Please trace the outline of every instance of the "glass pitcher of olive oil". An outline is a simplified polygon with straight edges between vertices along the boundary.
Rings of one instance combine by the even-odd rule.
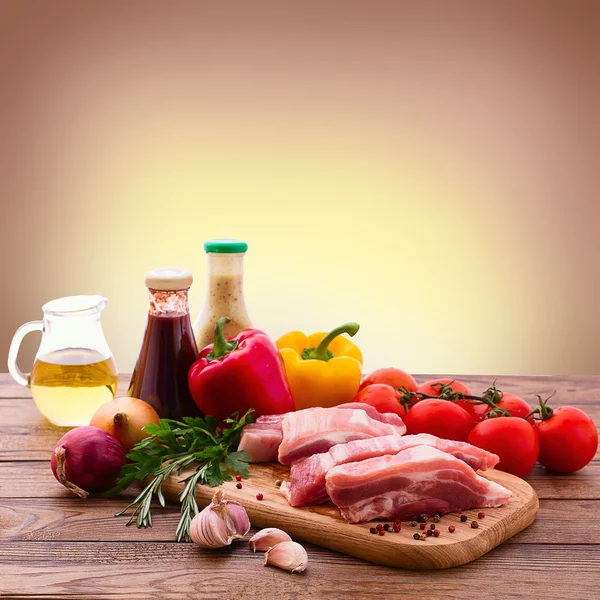
[[[102,330],[100,318],[107,301],[105,297],[97,295],[63,297],[46,303],[42,308],[44,315],[43,321],[32,321],[21,326],[14,335],[9,351],[8,360],[9,372],[18,384],[30,387],[34,401],[41,413],[52,423],[59,426],[71,426],[88,425],[92,416],[101,405],[115,397],[118,375],[116,366]],[[37,330],[42,331],[42,338],[31,373],[27,376],[17,367],[17,356],[22,339],[29,333]]]

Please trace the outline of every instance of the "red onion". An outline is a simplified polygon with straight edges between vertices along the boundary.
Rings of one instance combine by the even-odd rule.
[[[54,475],[61,484],[81,498],[87,498],[89,492],[103,488],[111,484],[117,477],[126,460],[123,449],[113,436],[97,427],[89,426],[82,426],[74,429],[65,434],[57,444],[51,458],[51,467]]]

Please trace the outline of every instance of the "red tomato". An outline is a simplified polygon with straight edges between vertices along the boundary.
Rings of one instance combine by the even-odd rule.
[[[466,395],[472,395],[472,394],[468,387],[457,380],[451,379],[435,379],[419,385],[416,391],[422,393],[433,396],[440,396],[440,384],[445,385],[450,385],[453,391],[460,392]]]
[[[442,385],[450,387],[455,392],[459,392],[466,395],[472,395],[472,393],[466,385],[457,380],[445,378],[428,381],[417,388],[417,392],[432,396],[440,396]],[[468,401],[457,400],[456,404],[468,412],[476,422],[482,420],[484,414],[490,409],[484,404],[474,404]]]
[[[417,384],[413,377],[407,373],[399,369],[393,368],[380,368],[369,374],[362,382],[359,388],[361,390],[373,384],[386,384],[391,386],[396,389],[405,388],[410,392],[415,392],[417,389]]]
[[[425,399],[412,406],[403,418],[409,434],[428,433],[438,437],[453,440],[466,441],[474,424],[470,414],[455,403],[446,400],[430,399]]]
[[[493,417],[485,420],[475,425],[468,438],[468,442],[476,446],[497,454],[500,458],[497,468],[506,472],[522,477],[528,474],[535,464],[538,457],[539,449],[538,437],[532,425],[523,419],[511,417]]]
[[[390,385],[384,384],[373,384],[360,390],[353,400],[353,402],[362,402],[374,407],[381,413],[395,413],[401,417],[405,416],[406,412],[405,408],[400,402],[401,395],[397,390]]]
[[[595,455],[598,447],[598,433],[593,421],[586,413],[575,407],[566,406],[554,409],[551,417],[536,424],[536,429],[540,445],[539,462],[547,468],[562,473],[571,473],[577,471],[587,465]]]
[[[528,403],[522,398],[510,393],[502,393],[502,398],[496,404],[501,408],[509,412],[514,417],[518,417],[524,419],[532,410]],[[532,415],[527,421],[534,425],[535,421]],[[490,410],[488,406],[486,413]]]

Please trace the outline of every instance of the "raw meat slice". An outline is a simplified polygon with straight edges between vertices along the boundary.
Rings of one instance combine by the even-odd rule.
[[[389,435],[401,435],[405,433],[406,429],[405,425],[395,426],[370,418],[363,409],[316,408],[308,411],[301,411],[290,414],[282,421],[283,433],[283,439],[278,452],[278,460],[283,464],[292,464],[313,454],[327,451],[333,445],[359,439]]]
[[[292,465],[290,472],[290,482],[284,482],[280,489],[291,506],[304,506],[322,503],[328,500],[325,484],[325,477],[328,471],[335,466],[381,456],[396,454],[408,448],[420,445],[431,446],[448,453],[465,462],[475,470],[492,468],[500,461],[498,456],[464,442],[447,440],[428,434],[417,434],[402,436],[394,435],[358,440],[333,446],[328,452],[313,455]]]
[[[291,413],[266,415],[258,418],[255,423],[246,426],[242,432],[239,449],[248,452],[253,463],[266,462],[276,462],[278,458],[278,449],[283,437],[282,428],[282,420]],[[376,420],[393,425],[400,428],[404,427],[402,419],[398,415],[390,413],[381,414],[372,406],[361,403],[347,403],[334,407],[342,409],[357,409],[364,410],[368,416]],[[316,409],[304,409],[310,411]]]
[[[443,514],[473,508],[502,506],[510,499],[511,492],[500,485],[481,477],[463,461],[435,448],[427,446],[417,446],[405,450],[395,455],[388,455],[334,467],[326,474],[326,488],[330,497],[339,509],[344,519],[351,523],[366,522],[377,518],[402,519],[439,512]]]

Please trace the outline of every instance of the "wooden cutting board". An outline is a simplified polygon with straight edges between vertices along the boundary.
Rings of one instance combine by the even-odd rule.
[[[505,507],[484,509],[485,519],[477,519],[478,510],[463,511],[469,520],[463,524],[457,514],[445,515],[437,526],[441,533],[440,538],[429,537],[424,541],[413,539],[414,533],[422,531],[417,527],[411,527],[410,522],[402,521],[400,533],[387,532],[384,536],[371,534],[369,530],[376,523],[348,524],[342,519],[333,503],[301,508],[292,508],[278,490],[276,480],[289,480],[289,467],[273,463],[250,465],[249,479],[242,481],[243,489],[236,489],[236,481],[223,483],[226,498],[238,501],[245,507],[254,528],[276,527],[285,531],[295,540],[308,542],[383,565],[418,570],[449,568],[470,562],[481,556],[528,526],[534,521],[539,507],[537,495],[531,486],[522,479],[501,471],[491,470],[479,474],[512,490],[513,496]],[[166,498],[176,501],[184,486],[178,481],[185,478],[185,472],[178,476],[174,476],[162,486]],[[202,508],[209,504],[216,489],[199,485],[196,494],[198,505]],[[469,525],[473,519],[479,521],[479,528],[474,529]],[[264,496],[262,502],[255,498],[259,492]],[[453,534],[447,530],[453,524],[456,529]],[[430,517],[427,526],[433,521]]]

